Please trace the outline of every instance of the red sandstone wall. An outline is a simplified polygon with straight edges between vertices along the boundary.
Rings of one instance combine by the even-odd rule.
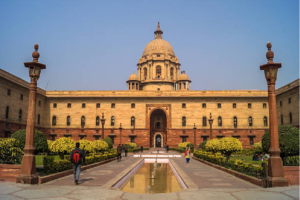
[[[290,185],[299,185],[299,166],[285,166],[283,167],[284,173],[284,175],[286,179],[287,179]]]

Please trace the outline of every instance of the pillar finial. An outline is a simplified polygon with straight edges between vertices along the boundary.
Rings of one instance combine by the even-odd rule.
[[[266,58],[268,59],[268,63],[273,63],[274,53],[271,49],[272,46],[271,42],[268,42],[267,44],[268,52],[266,54]]]
[[[32,53],[33,61],[34,62],[38,62],[38,59],[40,55],[38,51],[39,45],[36,43],[34,46],[35,51]]]

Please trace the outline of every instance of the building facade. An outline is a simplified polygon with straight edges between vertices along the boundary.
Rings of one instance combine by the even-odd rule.
[[[260,141],[264,133],[269,127],[269,112],[267,91],[253,90],[231,90],[211,91],[191,90],[191,81],[184,71],[180,72],[180,64],[170,44],[161,38],[163,33],[158,25],[155,35],[155,39],[148,43],[138,62],[138,74],[132,73],[127,82],[129,90],[115,91],[48,91],[38,88],[36,108],[36,129],[40,130],[50,139],[54,140],[61,137],[71,137],[75,140],[85,139],[92,140],[102,139],[102,122],[104,122],[104,137],[111,137],[116,145],[120,143],[135,142],[140,146],[149,147],[159,147],[166,143],[171,147],[176,147],[178,143],[186,141],[198,144],[208,139],[232,136],[238,138],[242,143],[244,147],[248,148],[254,143]],[[29,83],[3,70],[0,70],[0,104],[0,137],[10,137],[11,133],[26,127],[29,90]],[[209,121],[211,113],[213,121],[211,135]],[[295,120],[300,119],[293,115]],[[277,95],[282,95],[285,91]]]

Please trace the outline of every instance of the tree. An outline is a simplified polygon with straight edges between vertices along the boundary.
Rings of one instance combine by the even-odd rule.
[[[62,137],[53,142],[51,146],[51,152],[53,152],[59,154],[60,158],[63,159],[65,154],[70,154],[73,149],[75,149],[75,141],[70,138],[64,137]]]
[[[223,154],[227,159],[227,162],[230,158],[231,154],[238,151],[243,151],[242,144],[238,139],[231,137],[225,137],[219,140],[219,145],[218,150],[222,152]]]
[[[109,149],[113,148],[113,144],[111,138],[107,137],[106,137],[102,140],[105,141],[108,145]]]
[[[299,155],[299,129],[295,127],[288,125],[279,125],[278,127],[279,141],[279,145],[281,153],[280,152],[280,156],[283,160],[284,157],[291,156]],[[270,146],[270,134],[269,130],[266,130],[262,140],[262,147],[264,152],[269,152]]]
[[[46,136],[40,131],[36,130],[35,131],[34,142],[35,150],[35,154],[40,153],[44,153],[48,151],[48,145]],[[26,131],[25,129],[21,129],[13,133],[11,137],[14,138],[19,141],[19,147],[22,151],[23,150],[25,146],[26,135]]]
[[[212,140],[208,140],[205,146],[205,148],[207,151],[211,151],[215,153],[215,152],[219,151],[219,147],[220,139],[210,139]]]

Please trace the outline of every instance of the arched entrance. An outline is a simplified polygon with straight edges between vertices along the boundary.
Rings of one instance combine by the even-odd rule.
[[[150,147],[163,147],[164,141],[166,141],[167,137],[166,135],[167,133],[167,117],[165,112],[161,109],[156,109],[151,113],[150,120]]]

